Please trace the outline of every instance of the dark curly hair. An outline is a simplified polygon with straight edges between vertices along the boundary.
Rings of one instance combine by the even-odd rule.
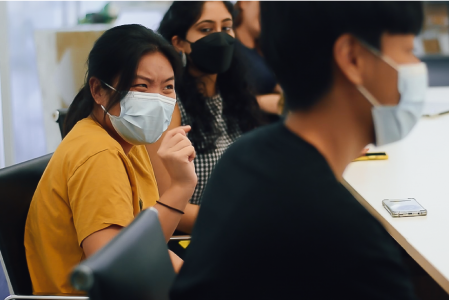
[[[229,132],[234,132],[239,129],[244,133],[253,129],[262,124],[262,119],[256,98],[250,91],[246,79],[246,73],[241,60],[241,55],[236,47],[230,68],[225,72],[217,75],[217,87],[223,99],[223,112]],[[188,71],[188,64],[184,70],[181,82],[176,84],[176,90],[178,97],[186,111],[192,118],[192,129],[189,133],[189,138],[195,147],[197,153],[206,153],[216,149],[215,142],[219,135],[219,130],[214,122],[215,118],[206,105],[206,97],[199,91],[198,87],[199,79],[192,76]],[[187,32],[192,25],[201,17],[204,1],[174,1],[164,16],[160,24],[158,31],[167,41],[171,42],[173,36],[177,36],[185,40]],[[227,1],[223,1],[229,12],[233,15],[233,6],[231,2]],[[205,139],[204,135],[212,138]]]

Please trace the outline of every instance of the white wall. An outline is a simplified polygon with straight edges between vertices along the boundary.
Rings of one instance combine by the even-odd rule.
[[[107,1],[0,1],[0,55],[1,105],[3,119],[0,126],[0,167],[22,162],[46,154],[49,150],[46,142],[48,134],[45,129],[44,123],[52,116],[53,111],[45,111],[45,107],[38,75],[38,64],[36,60],[36,48],[34,36],[36,31],[41,29],[62,30],[70,29],[76,26],[78,18],[84,17],[86,13],[97,12],[104,7]],[[118,6],[119,11],[129,16],[122,23],[131,22],[142,14],[144,20],[151,20],[158,23],[169,6],[172,2],[152,1],[118,1],[113,3]],[[159,24],[145,24],[153,29]]]
[[[9,49],[3,45],[9,45],[8,44],[8,25],[7,2],[0,2],[0,45],[2,45],[0,48],[0,95],[1,105],[0,109],[1,113],[0,124],[0,135],[1,139],[0,146],[0,167],[2,167],[14,164],[14,146],[11,110],[10,92],[9,69]]]

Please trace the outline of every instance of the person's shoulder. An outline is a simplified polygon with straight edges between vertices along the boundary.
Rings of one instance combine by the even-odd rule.
[[[261,126],[244,134],[234,145],[242,145],[249,144],[253,142],[263,141],[267,141],[279,136],[279,134],[283,135],[285,126],[282,122],[277,122],[272,124],[268,125]]]
[[[240,53],[244,53],[245,54],[250,53],[255,51],[255,49],[250,48],[244,45],[239,39],[235,39],[235,46]]]
[[[262,126],[244,134],[239,138],[228,148],[227,152],[228,156],[233,154],[238,155],[242,153],[255,152],[265,155],[273,156],[274,155],[278,158],[282,156],[298,161],[302,159],[295,159],[300,155],[321,157],[317,150],[312,146],[286,128],[282,120],[280,121],[269,125]]]
[[[71,144],[71,146],[77,145],[87,147],[82,150],[88,151],[91,149],[95,152],[102,149],[121,149],[120,144],[113,138],[109,135],[105,129],[91,118],[86,118],[79,121],[67,135],[62,141],[61,145],[66,144]]]
[[[287,129],[282,121],[256,129],[241,136],[227,149],[215,167],[214,174],[220,178],[216,184],[221,185],[221,181],[227,177],[231,181],[238,176],[243,181],[247,181],[258,186],[258,190],[278,190],[290,197],[300,197],[304,195],[316,196],[316,190],[322,191],[324,185],[329,190],[336,189],[337,181],[325,159],[314,147]],[[254,187],[247,184],[242,189],[253,189]],[[216,182],[211,178],[210,183]],[[264,192],[265,196],[269,192]]]
[[[123,151],[123,149],[118,142],[109,135],[106,130],[93,120],[90,118],[86,118],[79,121],[73,128],[64,138],[56,150],[53,156],[58,157],[67,162],[68,161],[75,164],[80,163],[97,154],[103,152],[107,152],[114,153],[118,156],[126,156]]]

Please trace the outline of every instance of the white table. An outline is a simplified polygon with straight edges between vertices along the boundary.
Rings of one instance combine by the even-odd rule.
[[[356,197],[385,227],[394,238],[427,273],[432,276],[445,291],[449,293],[449,113],[432,119],[422,118],[410,134],[402,141],[389,145],[377,148],[371,147],[369,151],[385,151],[390,159],[383,161],[364,161],[351,163],[344,173],[345,185]],[[382,205],[382,200],[388,198],[415,198],[428,212],[428,216],[422,217],[398,218],[392,218]],[[445,104],[449,107],[449,87],[443,88],[430,88],[426,102]]]

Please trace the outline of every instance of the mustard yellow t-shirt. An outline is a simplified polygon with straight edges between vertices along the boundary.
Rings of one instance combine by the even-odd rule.
[[[69,276],[72,268],[85,258],[83,250],[80,246],[83,240],[90,235],[113,224],[123,226],[127,226],[141,210],[153,206],[159,198],[157,186],[149,156],[144,146],[134,146],[127,156],[119,144],[97,123],[90,118],[85,118],[77,123],[71,131],[63,140],[53,155],[39,183],[32,200],[27,219],[25,231],[25,240],[26,256],[32,282],[34,294],[60,295],[73,294],[83,294],[71,287]]]

